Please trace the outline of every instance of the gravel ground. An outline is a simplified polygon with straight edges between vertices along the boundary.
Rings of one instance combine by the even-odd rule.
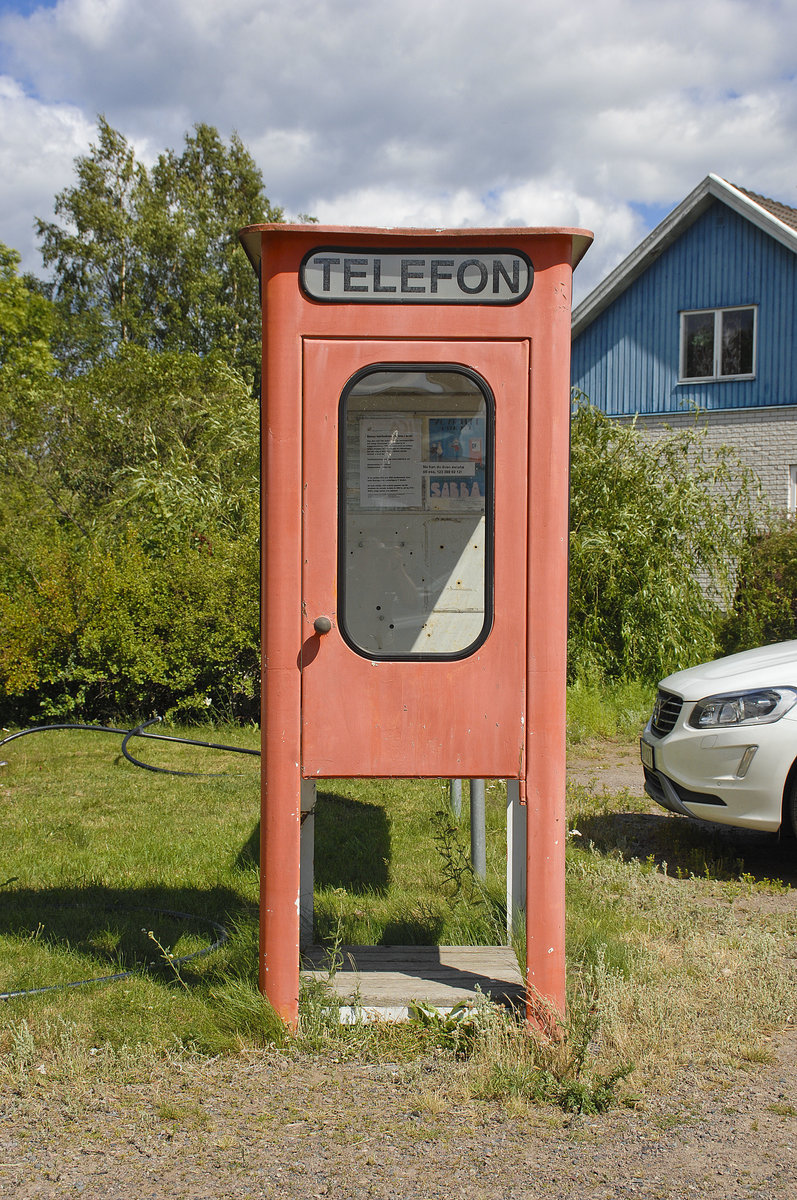
[[[455,1197],[509,1200],[640,1197],[673,1200],[787,1200],[797,1194],[797,1034],[789,1033],[774,1040],[774,1063],[741,1074],[692,1077],[687,1073],[665,1098],[646,1100],[642,1110],[616,1109],[600,1117],[566,1116],[546,1109],[515,1113],[498,1104],[447,1099],[456,1089],[450,1066],[369,1066],[323,1060],[298,1062],[276,1052],[161,1069],[141,1083],[92,1089],[79,1098],[43,1077],[34,1090],[0,1100],[0,1195],[25,1200],[35,1197],[79,1197],[127,1200],[318,1197],[429,1200]]]
[[[487,1200],[619,1200],[626,1197],[676,1200],[792,1200],[797,1194],[797,1030],[773,1035],[771,1062],[741,1071],[685,1072],[660,1096],[646,1096],[639,1108],[620,1107],[598,1117],[460,1099],[458,1068],[442,1058],[407,1065],[340,1062],[329,1058],[301,1059],[279,1050],[193,1063],[163,1064],[136,1082],[112,1083],[89,1079],[75,1088],[34,1070],[33,1081],[0,1096],[0,1196],[23,1200],[42,1197],[83,1197],[87,1200],[229,1200],[314,1198],[399,1200]],[[591,759],[572,763],[571,776],[585,783],[595,777],[609,790],[625,787],[639,794],[639,768],[633,753],[618,754],[609,764]]]

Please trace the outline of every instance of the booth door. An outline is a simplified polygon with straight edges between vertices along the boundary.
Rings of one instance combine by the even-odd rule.
[[[525,712],[529,390],[530,344],[526,341],[374,341],[307,338],[303,342],[302,769],[304,777],[365,776],[517,777],[522,774]]]

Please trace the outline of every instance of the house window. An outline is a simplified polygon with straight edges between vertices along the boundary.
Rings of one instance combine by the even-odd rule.
[[[756,311],[754,306],[682,312],[681,317],[680,375],[681,382],[702,380],[753,378],[755,371]]]
[[[789,465],[788,501],[787,510],[790,516],[797,516],[797,465]]]

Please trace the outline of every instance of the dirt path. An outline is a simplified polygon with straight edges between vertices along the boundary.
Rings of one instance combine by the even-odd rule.
[[[35,1086],[0,1095],[0,1195],[22,1200],[43,1197],[82,1197],[86,1200],[247,1200],[251,1198],[375,1200],[620,1200],[791,1200],[797,1196],[797,1030],[772,1037],[772,1062],[743,1071],[685,1072],[663,1097],[647,1096],[641,1109],[618,1108],[602,1116],[565,1116],[552,1110],[514,1111],[511,1106],[458,1100],[457,1067],[438,1059],[410,1066],[297,1059],[280,1051],[187,1064],[163,1064],[145,1079],[126,1084],[87,1083],[78,1091],[34,1072]],[[574,757],[569,771],[574,781],[641,795],[641,774],[633,747]],[[658,819],[654,814],[633,816],[643,831]]]
[[[297,1062],[277,1053],[161,1070],[145,1082],[120,1088],[96,1089],[80,1100],[43,1080],[32,1096],[5,1095],[0,1103],[0,1194],[22,1200],[34,1197],[213,1200],[264,1197],[297,1200],[320,1196],[412,1200],[488,1197],[492,1200],[605,1200],[630,1196],[671,1200],[787,1200],[797,1194],[797,1033],[777,1038],[774,1064],[735,1076],[682,1080],[666,1100],[647,1102],[643,1111],[615,1110],[601,1117],[566,1117],[540,1109],[518,1117],[497,1104],[446,1101],[453,1082],[450,1068],[348,1065],[327,1061]]]
[[[575,747],[568,753],[568,779],[571,783],[596,786],[600,790],[611,792],[627,791],[634,796],[644,796],[644,780],[637,742],[620,744],[608,743]]]

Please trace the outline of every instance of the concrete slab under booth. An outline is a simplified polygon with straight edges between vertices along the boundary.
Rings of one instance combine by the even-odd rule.
[[[340,966],[330,973],[328,949],[318,946],[309,947],[302,955],[304,979],[328,983],[331,993],[341,1004],[341,1022],[358,1020],[408,1020],[415,1004],[424,1003],[446,1013],[463,1001],[475,1001],[480,993],[512,1007],[521,1007],[525,1001],[525,991],[514,949],[504,946],[344,946],[339,949]]]

